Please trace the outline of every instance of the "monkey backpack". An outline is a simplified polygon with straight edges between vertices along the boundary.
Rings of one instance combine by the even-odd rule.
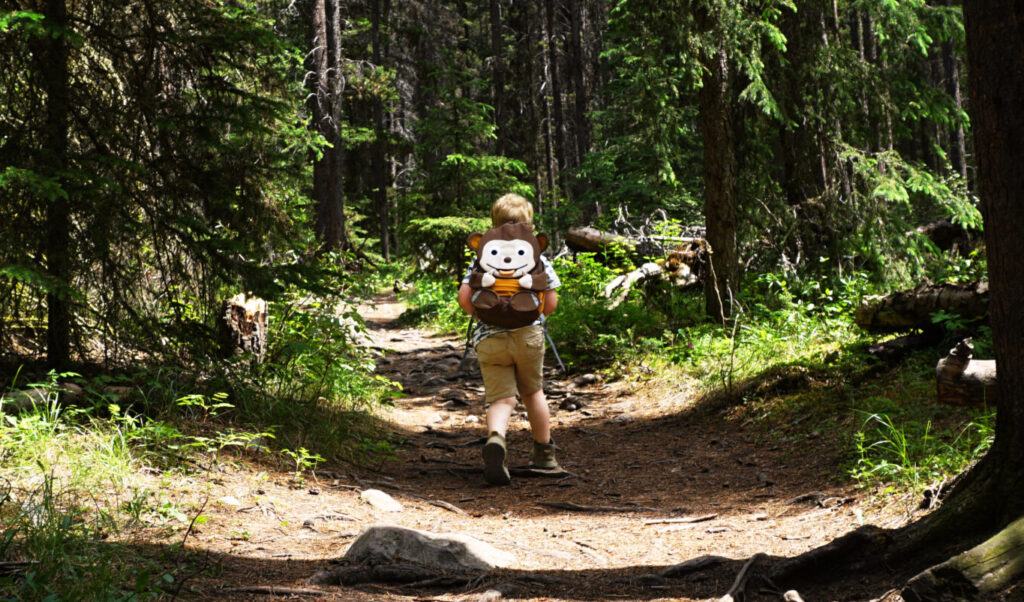
[[[483,234],[475,233],[468,236],[468,245],[478,255],[471,270],[468,284],[473,291],[471,298],[477,317],[484,323],[499,327],[513,329],[530,325],[540,317],[543,309],[544,292],[548,287],[548,279],[541,260],[541,252],[548,246],[548,237],[543,234],[534,235],[532,226],[525,223],[510,223],[489,230]]]

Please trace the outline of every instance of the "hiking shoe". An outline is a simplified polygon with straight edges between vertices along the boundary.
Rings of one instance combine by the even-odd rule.
[[[557,469],[559,466],[555,457],[555,451],[556,447],[552,439],[546,444],[544,444],[534,441],[531,457],[531,463],[534,468],[549,470]]]
[[[487,482],[493,485],[506,485],[510,483],[510,476],[506,464],[506,458],[507,454],[506,449],[505,437],[496,432],[492,432],[489,437],[483,449],[484,469],[484,477]]]

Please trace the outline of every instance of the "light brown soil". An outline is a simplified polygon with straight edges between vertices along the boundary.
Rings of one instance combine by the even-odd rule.
[[[302,484],[289,472],[258,471],[245,465],[219,469],[212,481],[189,483],[195,499],[210,499],[202,513],[211,518],[187,537],[188,548],[204,570],[186,583],[178,594],[185,599],[281,599],[289,596],[244,592],[251,587],[306,588],[305,579],[341,556],[362,528],[382,521],[431,531],[466,533],[518,556],[516,568],[496,572],[469,586],[453,589],[388,585],[319,588],[320,594],[293,595],[293,599],[352,600],[471,600],[500,584],[509,599],[596,600],[616,599],[713,600],[726,593],[744,560],[757,553],[786,558],[822,545],[866,522],[890,528],[910,518],[894,510],[877,507],[861,493],[835,479],[837,446],[827,435],[794,443],[772,442],[753,424],[744,424],[695,403],[692,386],[684,381],[640,384],[573,381],[551,371],[547,388],[560,463],[573,475],[561,478],[515,478],[508,487],[489,487],[479,472],[483,411],[480,377],[458,373],[463,341],[389,326],[402,307],[384,298],[363,310],[375,345],[385,351],[378,367],[383,375],[402,383],[406,394],[385,417],[398,437],[397,458],[374,467],[322,467]],[[801,591],[806,600],[878,598],[895,584],[873,579],[845,585],[843,590]],[[704,555],[724,556],[734,561],[676,580],[652,576],[666,567]],[[525,418],[515,417],[508,437],[512,464],[526,463],[531,439]],[[359,492],[367,487],[385,490],[405,507],[401,512],[382,512],[360,501]],[[781,594],[748,587],[747,600],[781,600]],[[656,522],[687,517],[711,517],[698,523]],[[571,504],[593,508],[569,510]],[[181,541],[180,531],[167,539]]]

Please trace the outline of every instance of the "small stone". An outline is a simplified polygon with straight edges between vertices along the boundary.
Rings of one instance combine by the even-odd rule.
[[[241,506],[241,502],[236,498],[232,496],[228,495],[222,497],[217,500],[217,502],[223,505],[237,507]]]
[[[378,489],[369,489],[363,491],[360,495],[361,499],[377,509],[387,512],[400,512],[405,508],[388,494]]]
[[[480,422],[480,418],[479,417],[474,415],[470,415],[465,418],[464,423],[467,424],[476,424]]]
[[[601,380],[599,376],[593,373],[589,373],[580,376],[573,380],[573,384],[577,386],[585,386],[597,383]]]

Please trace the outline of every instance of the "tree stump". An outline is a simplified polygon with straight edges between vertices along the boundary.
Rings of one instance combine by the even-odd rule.
[[[225,357],[250,353],[255,363],[261,363],[265,357],[267,346],[267,302],[255,297],[248,298],[243,292],[224,301],[219,326],[222,352]]]
[[[937,398],[938,403],[958,405],[987,404],[994,405],[997,401],[997,377],[995,360],[972,360],[973,347],[970,337],[959,342],[949,353],[946,358],[940,359],[936,366]]]

